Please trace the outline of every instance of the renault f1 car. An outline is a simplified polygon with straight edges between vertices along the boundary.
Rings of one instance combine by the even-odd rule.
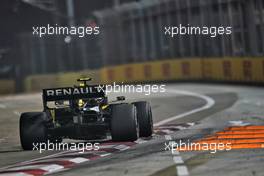
[[[43,89],[43,112],[30,112],[22,113],[20,119],[20,137],[21,145],[24,150],[33,150],[33,143],[47,143],[47,141],[60,142],[66,138],[80,140],[92,140],[105,139],[109,136],[111,136],[113,141],[134,141],[141,137],[148,137],[152,136],[153,129],[153,125],[151,107],[149,103],[144,101],[129,103],[124,102],[125,97],[121,96],[112,102],[108,102],[108,98],[105,93],[103,86],[97,85],[89,85],[86,83],[92,79],[88,78],[77,79],[81,83],[77,86],[48,89]]]

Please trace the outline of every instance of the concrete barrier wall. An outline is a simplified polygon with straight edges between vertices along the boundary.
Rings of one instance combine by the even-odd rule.
[[[108,67],[101,70],[101,81],[104,83],[110,83],[114,81],[119,82],[140,82],[153,81],[184,80],[195,80],[218,81],[232,82],[259,83],[264,83],[264,58],[213,58],[201,59],[203,58],[187,59],[167,60],[156,62],[152,62],[137,64],[132,64],[113,67]]]
[[[190,80],[201,79],[202,75],[201,59],[184,59],[180,60],[178,59],[176,60],[168,60],[142,63],[138,64],[132,64],[110,67],[108,67],[101,69],[101,79],[102,83],[120,82],[128,83],[133,82],[159,81],[168,80]]]
[[[61,73],[57,74],[43,75],[36,75],[27,77],[24,82],[25,90],[27,92],[35,92],[40,91],[45,88],[60,87],[64,87],[71,86],[79,84],[76,82],[77,78],[84,77],[88,76],[93,78],[93,82],[92,80],[91,84],[98,84],[100,81],[100,70],[92,70],[94,71],[88,70],[83,70],[85,71],[75,72]]]
[[[166,60],[122,65],[102,68],[98,70],[86,70],[78,72],[64,73],[45,75],[36,75],[27,77],[24,81],[25,92],[39,91],[44,88],[70,86],[77,84],[76,79],[80,77],[91,77],[95,80],[90,84],[99,84],[97,83],[109,84],[113,82],[127,83],[157,81],[184,80],[195,80],[218,81],[232,82],[255,83],[264,83],[264,57],[254,58],[230,58],[190,58],[170,60]],[[10,94],[15,92],[15,80],[0,80],[0,94]]]
[[[226,81],[239,82],[264,83],[264,58],[256,58],[252,59],[246,58],[227,58],[223,59],[217,58],[213,58],[215,59],[205,59],[202,61],[203,69],[203,79],[206,80]]]
[[[3,79],[1,80],[0,81],[0,94],[10,94],[15,93],[15,81],[13,80]]]

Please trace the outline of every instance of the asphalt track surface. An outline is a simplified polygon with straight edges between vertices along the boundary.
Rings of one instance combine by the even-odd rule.
[[[228,127],[233,126],[256,125],[263,127],[264,123],[264,92],[262,88],[234,86],[196,84],[170,84],[166,86],[167,92],[162,94],[153,94],[149,96],[145,96],[141,94],[127,94],[127,100],[132,102],[138,100],[145,100],[150,101],[152,107],[155,126],[155,133],[151,139],[140,139],[136,142],[124,143],[113,143],[110,141],[101,142],[102,151],[87,151],[83,153],[67,151],[46,151],[40,154],[38,151],[23,151],[20,146],[19,139],[18,126],[19,116],[21,112],[30,111],[41,111],[41,94],[37,93],[33,94],[0,97],[0,175],[39,175],[48,174],[69,176],[72,175],[108,175],[112,176],[121,175],[140,175],[144,176],[169,175],[252,175],[263,175],[264,153],[262,147],[241,147],[227,151],[218,151],[214,154],[209,151],[183,151],[172,153],[164,148],[169,141],[188,141],[205,140],[208,135],[214,136],[218,131],[222,131]],[[264,136],[260,133],[256,140],[262,140]],[[117,95],[111,95],[112,98]]]

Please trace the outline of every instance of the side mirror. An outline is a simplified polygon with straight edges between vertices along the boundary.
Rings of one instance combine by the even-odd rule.
[[[125,100],[125,96],[119,96],[118,98],[117,96],[117,101],[124,101]]]

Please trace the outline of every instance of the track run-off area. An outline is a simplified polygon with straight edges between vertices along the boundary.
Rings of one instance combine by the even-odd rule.
[[[213,85],[201,84],[167,84],[165,93],[146,96],[134,93],[126,94],[127,101],[146,100],[151,103],[153,114],[153,118],[155,125],[153,137],[147,139],[141,138],[134,142],[111,142],[111,140],[100,141],[100,149],[96,151],[86,151],[82,152],[76,151],[47,151],[40,153],[37,151],[23,151],[20,146],[19,135],[19,116],[22,112],[31,111],[40,111],[42,108],[41,94],[39,93],[0,97],[0,175],[43,175],[47,174],[62,175],[108,175],[112,176],[121,175],[239,175],[263,175],[263,167],[261,167],[264,160],[264,153],[262,148],[264,143],[264,92],[262,88],[241,86]],[[210,150],[192,150],[188,149],[180,151],[176,150],[172,153],[170,150],[166,150],[166,145],[171,142],[177,143],[180,141],[213,144],[230,144],[232,150],[221,150],[214,152]],[[118,95],[110,95],[110,99],[116,96]],[[68,139],[63,142],[73,142]]]

